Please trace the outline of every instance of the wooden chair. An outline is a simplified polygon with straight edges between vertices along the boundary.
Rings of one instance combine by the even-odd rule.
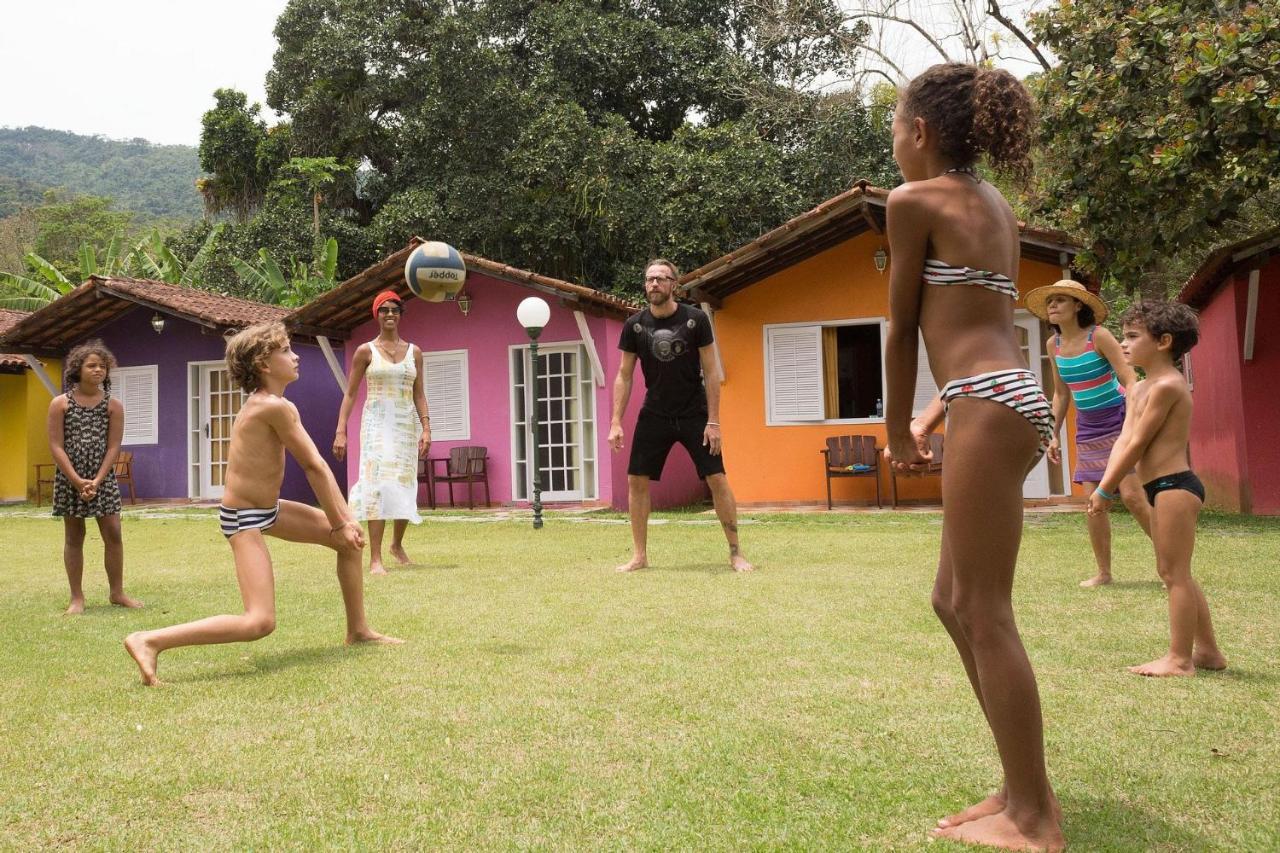
[[[821,451],[823,455],[826,481],[828,510],[832,509],[831,479],[835,478],[856,477],[870,477],[874,479],[876,487],[876,505],[882,507],[880,480],[880,456],[873,436],[858,435],[829,436],[826,440],[827,447]]]
[[[129,504],[136,504],[136,490],[135,483],[132,473],[132,465],[133,453],[129,451],[120,451],[113,467],[113,471],[123,497],[123,487],[127,485],[129,490]],[[48,485],[52,501],[53,486],[56,463],[37,463],[35,467],[36,471],[36,505],[42,505],[44,487]]]
[[[123,495],[123,488],[126,484],[129,489],[129,504],[136,504],[136,490],[132,473],[132,465],[133,453],[129,451],[120,451],[113,467],[114,475]]]
[[[487,448],[482,446],[462,446],[451,449],[449,457],[428,459],[426,475],[430,493],[430,506],[435,507],[434,487],[436,483],[443,482],[447,484],[449,489],[450,506],[456,506],[453,489],[454,483],[463,483],[467,484],[468,500],[468,508],[474,508],[474,490],[476,483],[483,487],[485,499],[484,507],[488,507],[491,501],[487,478]],[[436,465],[445,464],[444,473],[437,472]]]
[[[943,435],[934,433],[929,436],[933,459],[925,471],[919,473],[905,474],[900,475],[906,477],[941,476],[943,468],[943,457],[944,439]],[[895,509],[898,505],[898,497],[897,484],[898,472],[891,467],[892,499],[892,504]]]
[[[43,490],[45,486],[49,486],[50,497],[51,503],[53,494],[54,480],[56,468],[56,463],[35,463],[36,483],[36,506],[43,504]]]

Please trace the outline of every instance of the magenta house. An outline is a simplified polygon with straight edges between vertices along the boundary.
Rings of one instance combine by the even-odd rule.
[[[370,306],[376,293],[393,289],[405,299],[401,335],[422,349],[433,440],[430,457],[446,458],[452,448],[463,446],[486,448],[492,499],[498,504],[520,504],[531,500],[533,434],[527,414],[536,404],[540,422],[538,462],[544,503],[627,506],[627,449],[613,454],[606,442],[612,407],[612,385],[620,359],[616,347],[624,319],[640,308],[617,297],[464,253],[467,280],[456,300],[432,303],[412,297],[404,279],[404,267],[411,250],[422,241],[417,240],[290,314],[285,321],[296,333],[332,344],[350,364],[356,347],[377,337]],[[702,499],[706,492],[686,454],[677,448],[653,494],[654,506],[683,505]],[[517,304],[530,295],[542,296],[551,306],[551,318],[538,341],[540,388],[532,388],[529,339],[516,319]],[[358,451],[363,389],[349,424],[347,476],[353,481],[359,466]],[[625,424],[633,424],[645,391],[638,374]],[[325,432],[314,432],[317,443],[334,431],[336,415]],[[448,503],[445,487],[437,483],[437,502]],[[331,388],[340,393],[333,376],[328,377]],[[418,502],[428,503],[424,490]]]
[[[138,498],[217,500],[222,495],[231,425],[244,397],[231,384],[224,360],[225,334],[256,323],[283,318],[288,309],[156,281],[95,276],[54,302],[28,315],[4,333],[4,350],[58,358],[89,338],[100,338],[115,355],[119,365],[112,375],[112,393],[125,404],[125,428],[122,450],[133,453],[133,472]],[[304,425],[313,436],[330,438],[342,396],[335,392],[333,372],[315,342],[298,336],[293,344],[300,357],[300,377],[286,393],[298,406]],[[301,469],[289,459],[281,496],[311,503],[314,498]],[[330,461],[339,485],[346,485],[346,469]],[[62,377],[44,377],[61,393]]]

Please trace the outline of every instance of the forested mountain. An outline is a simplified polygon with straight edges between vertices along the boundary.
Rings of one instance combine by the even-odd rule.
[[[201,173],[196,148],[187,146],[156,145],[141,139],[123,141],[34,127],[0,129],[0,218],[11,214],[24,204],[39,203],[44,188],[63,188],[71,194],[111,197],[117,208],[150,216],[168,218],[197,218],[202,214],[202,200],[193,183]]]

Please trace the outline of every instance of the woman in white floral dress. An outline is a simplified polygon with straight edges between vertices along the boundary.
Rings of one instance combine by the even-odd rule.
[[[384,291],[374,298],[372,309],[380,330],[376,339],[357,347],[339,415],[333,451],[338,461],[345,459],[347,424],[361,380],[367,380],[367,393],[360,428],[359,480],[351,487],[348,502],[356,518],[368,521],[370,548],[370,573],[386,574],[381,549],[386,520],[394,520],[391,553],[401,565],[411,562],[402,544],[408,522],[420,523],[417,507],[417,480],[418,460],[426,455],[430,444],[430,426],[423,380],[422,350],[398,336],[403,307],[400,297],[392,291]]]

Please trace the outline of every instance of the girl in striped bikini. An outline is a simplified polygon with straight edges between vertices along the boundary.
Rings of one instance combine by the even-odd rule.
[[[1109,313],[1106,304],[1077,281],[1065,280],[1031,291],[1026,298],[1027,309],[1050,324],[1056,334],[1045,343],[1054,364],[1054,437],[1047,452],[1051,462],[1061,464],[1060,434],[1069,406],[1074,403],[1076,414],[1076,463],[1073,477],[1090,495],[1104,475],[1113,445],[1120,434],[1125,416],[1125,390],[1137,380],[1133,369],[1124,361],[1118,341],[1100,324]],[[1111,525],[1108,513],[1087,515],[1087,524],[1098,574],[1080,583],[1083,588],[1111,584]],[[1150,534],[1150,507],[1135,473],[1131,471],[1123,479],[1118,490],[1125,506],[1149,538]]]
[[[1020,82],[1006,71],[948,63],[925,70],[900,94],[893,125],[893,153],[906,182],[891,192],[886,203],[892,264],[886,349],[888,462],[904,473],[919,469],[929,458],[926,430],[911,428],[919,333],[923,334],[931,369],[947,409],[947,459],[943,474],[943,531],[932,604],[959,653],[997,747],[1005,778],[994,794],[939,822],[935,834],[952,840],[1011,849],[1060,850],[1064,847],[1060,811],[1045,768],[1041,710],[1035,676],[1015,623],[1011,595],[1023,521],[1022,482],[1053,439],[1051,409],[1016,343],[1014,319],[1021,245],[1016,217],[998,189],[980,177],[975,164],[984,152],[993,167],[1016,178],[1027,176],[1034,118],[1030,97]]]

